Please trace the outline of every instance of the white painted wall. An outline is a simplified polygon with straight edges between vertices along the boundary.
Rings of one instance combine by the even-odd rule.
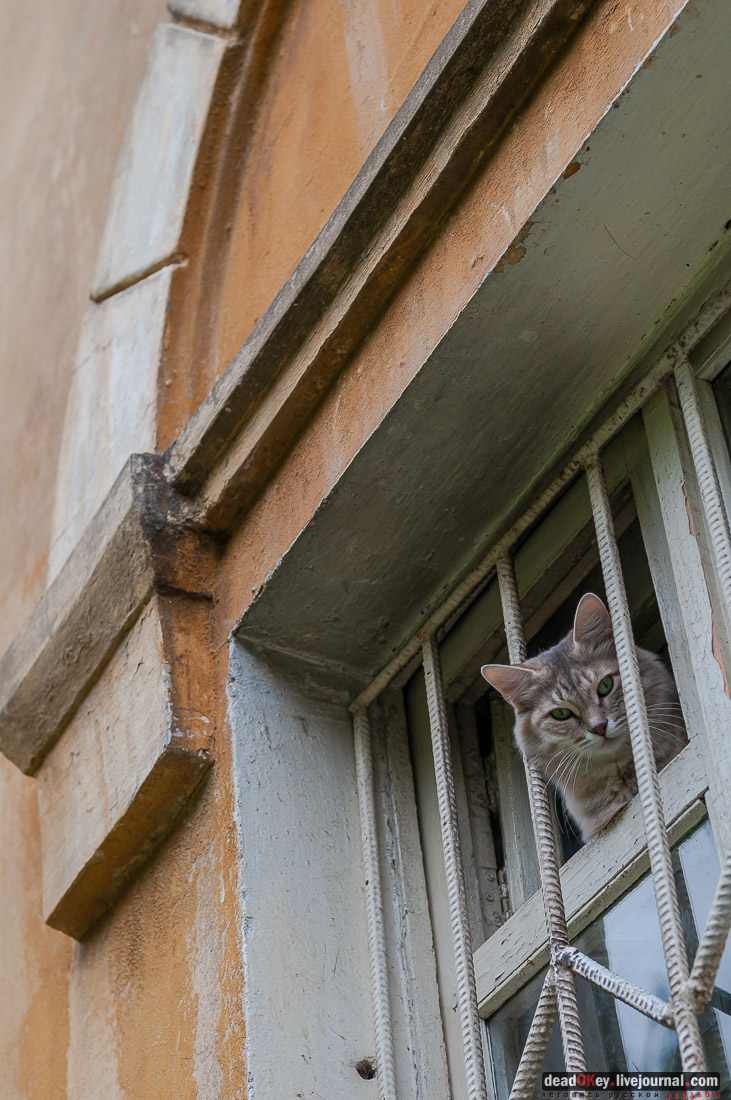
[[[196,160],[205,127],[217,74],[226,44],[224,39],[163,22],[157,28],[148,48],[147,62],[116,169],[105,227],[97,258],[92,298],[104,299],[88,308],[81,330],[59,457],[48,573],[49,583],[55,578],[131,454],[156,451],[157,393],[159,367],[173,264],[180,260],[182,232]]]
[[[361,1079],[354,1067],[358,1061],[375,1055],[358,804],[351,722],[344,706],[328,700],[316,685],[234,642],[231,649],[229,709],[233,741],[238,825],[242,855],[243,929],[249,1100],[278,1100],[283,1097],[334,1100],[378,1096],[377,1081]]]

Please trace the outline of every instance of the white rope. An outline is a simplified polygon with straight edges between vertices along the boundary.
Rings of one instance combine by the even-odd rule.
[[[687,985],[688,993],[696,1013],[701,1013],[711,997],[715,980],[731,926],[731,853],[725,861],[706,924],[695,957]]]
[[[598,455],[587,466],[586,472],[615,643],[650,861],[682,1064],[686,1072],[704,1070],[704,1060],[697,1020],[685,994],[688,971],[679,908],[648,720],[614,526],[601,460]]]
[[[531,1100],[538,1075],[540,1071],[557,1014],[556,990],[553,969],[549,968],[544,982],[510,1093],[510,1100]]]
[[[354,742],[366,895],[366,905],[375,1035],[377,1080],[380,1100],[397,1100],[393,1045],[393,1038],[388,987],[388,970],[378,852],[370,724],[365,710],[354,714]]]
[[[464,1053],[468,1100],[487,1100],[487,1093],[475,982],[471,940],[468,919],[448,727],[443,690],[440,657],[436,641],[432,636],[423,645],[423,664],[426,687],[447,887],[447,896],[455,958],[458,1009]]]
[[[573,974],[570,969],[557,958],[561,950],[568,945],[568,936],[553,826],[545,779],[526,759],[525,767],[541,880],[546,923],[552,956],[565,1062],[567,1072],[585,1072],[586,1066]],[[526,654],[524,632],[512,558],[505,556],[498,561],[497,570],[509,656],[512,665],[524,661]]]
[[[685,355],[680,354],[675,370],[675,379],[682,412],[686,427],[691,454],[708,528],[711,547],[727,615],[731,618],[731,535],[716,468],[702,412],[694,373]]]

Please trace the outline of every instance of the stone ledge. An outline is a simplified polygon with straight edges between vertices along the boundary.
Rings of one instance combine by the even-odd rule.
[[[79,939],[111,904],[170,829],[212,763],[207,750],[209,739],[210,683],[204,672],[209,663],[204,607],[186,604],[185,650],[187,659],[196,661],[198,697],[193,708],[180,694],[191,687],[173,674],[163,617],[172,609],[153,596],[72,719],[63,736],[46,757],[37,775],[43,870],[43,913],[49,925]]]
[[[223,471],[212,494],[204,493],[205,522],[212,530],[227,531],[273,470],[370,325],[402,283],[416,257],[423,252],[524,103],[575,30],[594,0],[498,0],[472,0],[464,9],[333,214],[247,341],[167,453],[167,472],[175,486],[189,495],[199,494],[227,449],[236,440],[237,456],[230,473]],[[292,382],[284,403],[277,398],[262,408],[274,384],[285,369]]]
[[[0,661],[0,751],[26,774],[34,774],[86,695],[154,589],[171,589],[205,596],[215,548],[192,529],[185,507],[162,479],[158,458],[133,454],[62,569]]]
[[[0,662],[0,751],[26,773],[37,774],[43,874],[43,911],[48,924],[80,939],[113,902],[173,826],[210,767],[214,692],[211,670],[210,581],[217,548],[193,526],[189,507],[161,477],[161,459],[151,455],[133,455],[59,574]]]

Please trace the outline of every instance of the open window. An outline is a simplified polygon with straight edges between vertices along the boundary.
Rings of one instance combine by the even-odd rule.
[[[726,731],[731,728],[729,594],[722,549],[730,544],[727,506],[731,498],[725,373],[706,364],[701,378],[683,355],[650,385],[641,385],[614,416],[598,424],[595,435],[460,586],[411,646],[390,679],[401,691],[450,1089],[455,1096],[508,1098],[548,966],[568,983],[584,1039],[567,1048],[555,1026],[545,1056],[550,1069],[580,1067],[661,1069],[708,1063],[729,1091],[731,980],[728,951],[702,1005],[679,1009],[679,992],[704,930],[719,869],[717,851],[727,852],[731,823],[725,792],[731,773]],[[603,831],[584,845],[555,791],[547,793],[540,854],[535,839],[536,799],[546,799],[546,782],[528,774],[512,737],[513,713],[478,674],[482,663],[516,661],[556,643],[570,630],[578,600],[586,591],[600,594],[612,612],[625,697],[635,709],[634,754],[646,736],[638,672],[632,687],[632,642],[658,654],[675,677],[690,741],[659,775],[640,781],[640,793]],[[670,933],[658,917],[654,892],[661,908],[676,907],[680,918]],[[384,672],[366,702],[390,683]],[[651,994],[652,1011],[642,1016],[644,994]],[[517,1094],[531,1095],[525,1077]]]

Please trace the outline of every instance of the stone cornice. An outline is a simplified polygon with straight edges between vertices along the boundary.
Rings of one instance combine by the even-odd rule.
[[[200,528],[226,533],[276,466],[327,387],[449,213],[455,202],[590,6],[591,0],[473,1],[463,11],[326,226],[239,353],[164,458],[132,456],[61,571],[0,662],[0,750],[22,770],[33,775],[153,592],[171,588],[203,594],[216,549]],[[234,441],[231,462],[216,471]],[[273,387],[284,379],[284,391]]]
[[[449,215],[456,202],[591,6],[591,0],[541,0],[527,4],[518,0],[473,0],[463,11],[324,228],[242,348],[167,453],[166,472],[178,490],[199,498],[205,525],[219,531],[227,531],[277,465],[326,390]]]

